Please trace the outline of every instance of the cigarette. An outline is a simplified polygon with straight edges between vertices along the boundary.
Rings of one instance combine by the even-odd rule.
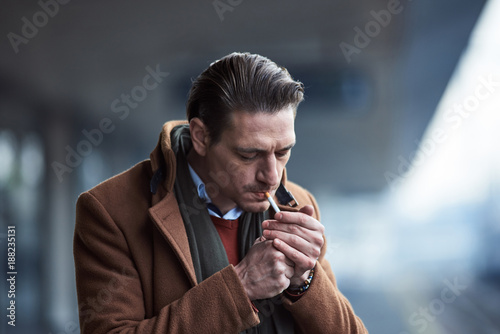
[[[276,212],[274,213],[279,213],[280,211],[280,210],[275,202],[271,196],[268,192],[265,192],[265,196],[266,196],[273,209]]]

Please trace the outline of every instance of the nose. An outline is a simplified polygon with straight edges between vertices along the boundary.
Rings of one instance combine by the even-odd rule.
[[[280,182],[277,167],[277,161],[275,155],[270,155],[267,159],[263,159],[261,165],[260,163],[259,169],[257,173],[257,180],[261,182],[266,184],[268,187],[273,188],[277,186]]]

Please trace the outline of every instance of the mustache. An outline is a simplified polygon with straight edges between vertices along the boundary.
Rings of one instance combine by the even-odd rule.
[[[268,187],[264,187],[257,185],[245,185],[244,187],[243,185],[243,190],[247,192],[271,192],[277,189],[280,186]]]

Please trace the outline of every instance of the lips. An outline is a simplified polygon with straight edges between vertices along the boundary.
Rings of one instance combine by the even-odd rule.
[[[276,189],[276,188],[269,189],[256,188],[252,188],[248,187],[247,189],[243,189],[248,193],[250,193],[252,194],[260,200],[265,200],[267,199],[265,195],[266,192],[268,192],[271,194],[273,194]]]
[[[262,200],[265,200],[266,199],[265,192],[253,192],[256,196],[258,198]]]

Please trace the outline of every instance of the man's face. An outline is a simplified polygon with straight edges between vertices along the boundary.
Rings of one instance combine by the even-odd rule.
[[[294,120],[294,112],[291,107],[272,114],[261,112],[254,113],[240,112],[233,112],[231,126],[224,130],[218,143],[207,148],[205,159],[206,167],[205,174],[209,180],[206,184],[207,190],[212,200],[224,214],[237,205],[247,212],[259,212],[264,211],[270,206],[264,193],[269,191],[272,195],[280,184],[284,168],[290,157],[291,149],[295,143]]]

